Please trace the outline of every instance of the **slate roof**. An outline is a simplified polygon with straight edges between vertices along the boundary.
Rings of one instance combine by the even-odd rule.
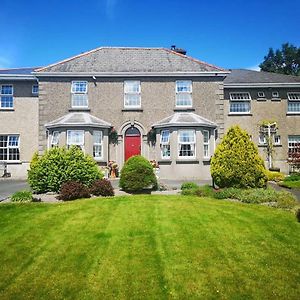
[[[47,128],[68,127],[72,126],[73,127],[93,127],[106,128],[110,128],[111,124],[92,115],[88,113],[82,112],[72,112],[46,124],[45,127]]]
[[[224,81],[224,84],[241,84],[246,83],[244,84],[265,83],[270,83],[274,84],[279,83],[299,83],[300,85],[300,76],[294,76],[275,73],[268,72],[258,71],[243,69],[232,69],[230,74],[228,74]]]
[[[178,127],[176,126],[184,127],[188,126],[199,127],[211,127],[213,128],[217,127],[217,124],[194,113],[190,112],[176,112],[176,113],[168,117],[163,119],[152,125],[154,128],[173,127]]]
[[[133,72],[214,72],[226,72],[226,70],[218,67],[195,59],[190,57],[165,48],[137,48],[115,47],[100,47],[51,65],[37,70],[38,73],[49,72]]]
[[[0,69],[0,76],[1,74],[16,75],[31,75],[31,71],[32,72],[36,69],[41,67],[29,67],[27,68],[18,68],[4,69]]]

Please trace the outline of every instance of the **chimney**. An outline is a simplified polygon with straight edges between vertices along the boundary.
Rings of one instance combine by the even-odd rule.
[[[181,48],[177,48],[176,45],[172,45],[171,48],[171,50],[183,55],[186,55],[187,51],[186,50]]]

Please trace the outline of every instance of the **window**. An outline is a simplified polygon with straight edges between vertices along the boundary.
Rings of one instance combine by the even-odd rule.
[[[258,98],[265,98],[265,93],[263,92],[258,92]]]
[[[296,135],[294,136],[288,136],[288,152],[289,154],[294,153],[300,150],[299,149],[297,146],[300,144],[300,135]]]
[[[13,86],[11,85],[1,85],[0,102],[0,108],[9,109],[9,108],[13,108]]]
[[[39,89],[38,85],[33,85],[32,88],[32,94],[38,94],[39,90]]]
[[[74,81],[73,80],[71,89],[72,97],[72,107],[75,108],[83,108],[88,107],[87,87],[87,82],[85,81]]]
[[[280,135],[274,135],[274,144],[277,145],[281,145],[281,140]]]
[[[192,107],[192,81],[188,80],[184,81],[176,81],[176,107]]]
[[[125,81],[124,84],[124,107],[135,108],[140,108],[141,106],[141,90],[140,81]]]
[[[164,158],[170,158],[170,131],[168,130],[162,130],[160,135],[160,139],[161,157]]]
[[[245,114],[250,113],[250,103],[251,97],[249,93],[247,92],[243,92],[245,93],[230,93],[230,113],[232,113]]]
[[[178,133],[178,145],[179,151],[178,156],[181,157],[191,157],[189,158],[195,157],[195,131],[193,130],[179,130]]]
[[[265,145],[266,143],[266,139],[265,135],[261,133],[259,136],[259,144],[261,145]]]
[[[19,141],[19,136],[17,135],[0,135],[0,161],[15,161],[20,160]]]
[[[51,143],[51,147],[55,147],[58,146],[59,142],[59,137],[60,133],[58,131],[54,131],[52,134]]]
[[[288,93],[288,112],[291,113],[300,113],[300,93]]]
[[[272,93],[272,99],[278,99],[279,97],[279,92],[275,91],[273,92]]]
[[[93,131],[93,156],[95,159],[99,159],[103,158],[103,132],[101,131]]]
[[[67,144],[69,148],[72,145],[76,145],[83,149],[84,145],[84,131],[80,130],[68,130],[67,133]]]
[[[209,158],[209,131],[205,130],[203,132],[203,154],[204,158]]]

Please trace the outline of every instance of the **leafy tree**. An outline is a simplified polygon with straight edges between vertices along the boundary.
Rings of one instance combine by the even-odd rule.
[[[238,126],[232,126],[223,138],[221,142],[217,147],[214,155],[211,161],[211,174],[214,181],[219,187],[236,187],[240,188],[259,187],[265,187],[267,182],[266,171],[262,158],[259,156],[257,148],[251,140],[249,134]]]
[[[264,71],[299,76],[300,74],[300,49],[293,45],[288,43],[282,45],[281,50],[277,49],[275,52],[271,47],[268,53],[264,58],[264,60],[259,66],[263,72]]]

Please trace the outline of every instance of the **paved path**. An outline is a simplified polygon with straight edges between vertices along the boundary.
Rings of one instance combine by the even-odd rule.
[[[15,192],[17,191],[24,190],[29,190],[29,186],[27,182],[24,180],[3,179],[0,179],[0,201],[1,201],[7,198]]]
[[[275,189],[275,190],[280,191],[286,191],[290,192],[295,195],[299,202],[300,202],[300,189],[290,189],[283,187],[279,186],[275,183],[270,182],[267,184]]]

